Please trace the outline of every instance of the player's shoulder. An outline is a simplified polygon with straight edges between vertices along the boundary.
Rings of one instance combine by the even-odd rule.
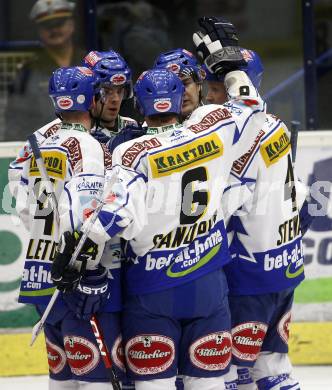
[[[113,153],[113,156],[117,156],[117,162],[128,168],[134,167],[137,161],[151,150],[161,148],[163,145],[161,138],[156,135],[144,135],[135,139],[127,141],[116,147]]]
[[[35,133],[38,139],[38,136],[43,136],[41,137],[47,138],[55,134],[61,127],[61,120],[58,118],[56,118],[56,119],[48,123],[37,130],[36,131]]]
[[[212,129],[218,126],[222,123],[225,124],[233,120],[231,112],[223,105],[210,104],[201,106],[194,110],[190,117],[184,121],[184,125],[186,128],[194,133],[198,133],[203,132],[207,130]]]
[[[138,124],[136,120],[129,117],[127,117],[119,115],[119,129],[125,128],[127,126],[137,126]]]
[[[290,151],[290,135],[289,131],[287,127],[283,121],[277,117],[271,114],[267,114],[266,120],[265,120],[263,128],[265,135],[261,138],[260,143],[260,151],[263,159],[266,166],[269,167],[277,162]]]
[[[267,112],[266,117],[266,118],[263,125],[263,129],[265,133],[265,135],[264,139],[266,139],[272,136],[281,128],[289,135],[289,131],[286,125],[280,118],[275,115],[268,113]]]

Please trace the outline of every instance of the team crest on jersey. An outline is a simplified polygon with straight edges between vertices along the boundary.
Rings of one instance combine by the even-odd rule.
[[[71,97],[69,96],[62,96],[60,97],[56,97],[56,104],[59,108],[63,110],[67,110],[71,108],[73,105],[73,101]]]
[[[98,365],[100,358],[100,354],[98,349],[92,342],[87,339],[83,337],[77,336],[64,336],[64,345],[68,364],[69,364],[73,373],[78,376],[84,375],[90,372]]]
[[[44,163],[46,170],[51,177],[57,178],[64,179],[66,172],[66,158],[65,154],[58,151],[50,151],[44,150],[41,152]],[[29,172],[31,176],[41,176],[34,156],[32,156],[30,163],[30,168]]]
[[[190,130],[195,133],[198,133],[206,130],[213,126],[220,121],[222,121],[228,119],[232,117],[231,113],[225,108],[219,108],[215,110],[210,112],[202,118],[202,119],[199,123],[189,126],[189,130]]]
[[[63,369],[66,363],[66,355],[64,350],[58,346],[52,343],[46,338],[46,346],[47,354],[49,369],[52,374],[56,374],[60,373]]]
[[[223,155],[223,143],[217,134],[213,133],[198,139],[190,143],[154,154],[149,155],[148,157],[152,172],[152,178],[160,177],[169,175],[175,172],[179,172],[192,167],[196,166],[214,159],[222,155]]]
[[[266,324],[259,322],[246,322],[238,325],[232,329],[233,351],[233,355],[242,360],[249,361],[255,361],[257,358],[262,346],[268,327]]]
[[[231,354],[232,346],[231,335],[228,331],[218,332],[209,334],[200,338],[191,344],[189,351],[190,357],[192,364],[199,368],[209,371],[213,371],[226,369],[230,363],[231,359]]]
[[[144,334],[131,338],[126,345],[125,352],[129,368],[135,373],[141,375],[157,374],[166,371],[173,363],[175,355],[175,348],[174,341],[168,337],[160,335],[150,335]]]
[[[161,99],[155,99],[154,104],[153,106],[155,110],[162,113],[167,112],[171,109],[172,105],[171,100],[170,98],[163,98]]]
[[[289,331],[291,319],[291,311],[289,311],[282,317],[278,324],[278,333],[282,340],[286,345],[288,344],[289,336]]]
[[[289,137],[285,131],[281,126],[270,138],[261,145],[260,151],[264,161],[267,167],[279,161],[279,159],[288,153],[290,149],[290,141]]]

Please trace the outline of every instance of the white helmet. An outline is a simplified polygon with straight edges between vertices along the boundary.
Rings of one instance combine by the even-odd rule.
[[[74,7],[75,9],[75,4],[69,1],[65,0],[38,0],[34,5],[31,10],[30,14],[30,18],[36,22],[36,23],[40,23],[51,19],[71,17],[73,13]]]

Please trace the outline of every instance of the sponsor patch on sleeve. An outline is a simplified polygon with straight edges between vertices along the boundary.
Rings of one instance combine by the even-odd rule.
[[[280,127],[276,132],[261,145],[260,150],[261,154],[266,165],[268,167],[277,162],[285,155],[289,152],[290,148],[290,140],[284,128]]]
[[[55,178],[64,179],[66,174],[66,155],[58,151],[42,151],[42,155],[45,167],[49,176]],[[31,159],[29,172],[31,176],[41,176],[34,156],[32,156]]]

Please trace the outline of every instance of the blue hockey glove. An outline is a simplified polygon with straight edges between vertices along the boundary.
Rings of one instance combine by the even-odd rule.
[[[202,17],[197,21],[201,29],[193,34],[193,40],[198,55],[204,62],[210,72],[215,73],[218,77],[222,77],[227,73],[234,70],[238,70],[246,65],[245,61],[238,45],[238,39],[236,31],[233,24],[220,17]]]
[[[98,312],[106,303],[109,297],[109,289],[107,271],[104,267],[100,266],[97,270],[88,270],[85,275],[81,279],[76,289],[77,290],[63,293],[63,298],[70,310],[75,313],[75,316],[79,319],[88,320],[93,314]]]
[[[91,132],[91,135],[100,143],[106,144],[112,137],[108,136],[101,131],[99,130]]]
[[[114,149],[119,145],[125,142],[142,136],[146,134],[146,130],[139,126],[129,125],[128,125],[119,132],[116,136],[111,138],[107,144],[108,147],[110,152],[113,153]]]
[[[77,262],[81,262],[79,269],[69,267],[69,263],[76,246],[82,234],[76,231],[73,233],[66,231],[62,236],[59,243],[57,253],[51,267],[51,278],[55,286],[62,291],[70,291],[75,289],[78,285],[80,278],[84,274],[87,260],[90,259],[95,259],[98,249],[97,244],[88,238],[85,242],[77,258]]]

